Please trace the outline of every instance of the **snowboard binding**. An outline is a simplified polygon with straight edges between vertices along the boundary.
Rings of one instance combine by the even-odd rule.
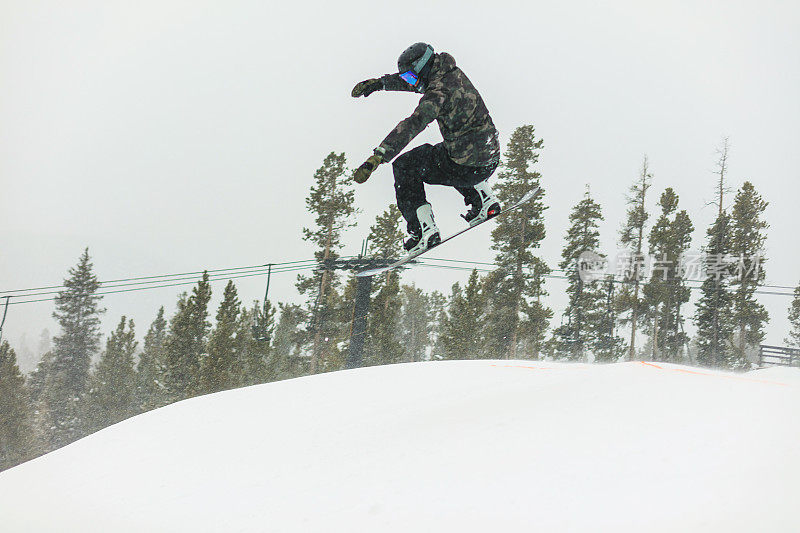
[[[465,198],[465,204],[471,206],[469,211],[465,214],[461,215],[468,223],[470,227],[477,225],[500,214],[501,208],[499,201],[493,194],[486,181],[482,181],[474,186],[475,194]]]
[[[409,232],[410,236],[404,243],[405,250],[409,252],[409,255],[416,255],[441,243],[441,238],[439,230],[434,219],[431,205],[427,203],[420,206],[417,210],[418,227],[414,228]]]

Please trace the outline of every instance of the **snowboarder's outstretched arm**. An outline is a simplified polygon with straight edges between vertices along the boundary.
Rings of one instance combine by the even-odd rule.
[[[445,101],[445,95],[439,91],[428,91],[422,98],[414,111],[410,116],[403,120],[393,129],[376,149],[374,155],[358,168],[354,175],[354,180],[358,183],[364,183],[379,165],[390,161],[438,116]],[[354,95],[358,89],[364,89],[359,85],[371,82],[383,83],[379,80],[367,80],[357,85],[353,90]],[[379,89],[372,86],[366,85],[369,89],[369,93]],[[359,94],[365,94],[363,90]]]
[[[432,90],[425,93],[412,114],[401,122],[387,135],[378,148],[384,161],[389,161],[402,151],[408,144],[432,122],[438,117],[446,98],[444,94],[437,90]]]
[[[351,93],[352,97],[357,97],[362,96],[366,97],[378,90],[397,91],[415,92],[415,89],[400,77],[396,72],[395,74],[387,74],[379,78],[368,79],[356,84]]]
[[[411,85],[400,77],[398,73],[387,74],[379,78],[383,83],[383,89],[389,91],[399,91],[416,92],[416,88]]]
[[[364,183],[379,165],[392,159],[417,135],[426,128],[429,123],[436,119],[444,102],[444,96],[436,90],[425,94],[412,114],[398,124],[375,150],[373,155],[354,172],[354,180],[358,183]]]

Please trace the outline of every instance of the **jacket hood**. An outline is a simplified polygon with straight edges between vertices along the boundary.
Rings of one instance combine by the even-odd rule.
[[[430,79],[436,79],[442,76],[456,68],[456,62],[453,56],[445,52],[441,52],[435,55],[435,56],[430,75]]]

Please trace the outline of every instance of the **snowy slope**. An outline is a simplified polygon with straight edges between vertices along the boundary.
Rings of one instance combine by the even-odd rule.
[[[590,365],[496,361],[465,361],[396,365],[327,374],[231,391],[189,400],[125,421],[48,455],[0,474],[0,530],[5,531],[102,532],[149,531],[800,531],[800,370],[774,369],[737,375],[659,364]]]

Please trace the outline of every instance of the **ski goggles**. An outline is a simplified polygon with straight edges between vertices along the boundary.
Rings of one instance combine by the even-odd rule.
[[[424,54],[410,65],[410,69],[400,73],[398,75],[412,87],[417,87],[419,80],[419,75],[425,67],[433,55],[433,47],[428,46]]]
[[[419,80],[418,76],[413,70],[409,70],[399,74],[400,77],[410,85],[415,88]]]

